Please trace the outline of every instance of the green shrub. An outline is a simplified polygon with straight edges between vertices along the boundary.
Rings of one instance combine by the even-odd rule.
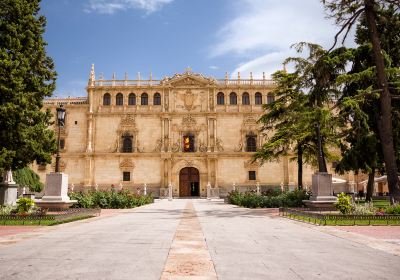
[[[375,208],[374,207],[372,201],[371,203],[359,204],[354,204],[352,205],[351,214],[358,215],[371,215],[375,214],[377,209]]]
[[[338,195],[338,200],[335,204],[336,209],[340,211],[343,214],[350,214],[353,208],[351,202],[351,196],[347,195],[343,192]]]
[[[22,187],[28,187],[30,191],[35,192],[40,192],[42,191],[44,187],[43,183],[40,182],[40,177],[34,171],[27,167],[20,169],[13,171],[13,175],[16,182],[16,183]]]
[[[70,193],[69,195],[71,199],[78,200],[74,207],[81,208],[92,208],[113,209],[117,209],[132,208],[146,204],[152,203],[154,200],[150,194],[146,196],[134,194],[126,190],[117,191],[113,189],[112,191],[98,190],[90,191],[86,193],[82,192],[78,192]]]
[[[34,206],[35,205],[34,200],[33,200],[29,198],[21,198],[17,201],[17,205],[18,213],[28,213]]]
[[[293,191],[287,192],[282,192],[278,193],[277,191],[271,192],[267,196],[265,192],[262,196],[252,192],[240,193],[237,191],[233,191],[228,194],[228,202],[235,205],[251,208],[267,208],[290,207],[299,207],[303,206],[303,200],[309,199],[309,195],[303,190],[297,190]]]
[[[391,214],[400,215],[400,204],[395,204],[391,206],[390,206],[385,209],[385,213],[387,214]]]
[[[3,205],[5,206],[0,206],[0,215],[10,215],[15,209],[15,207],[11,205]]]

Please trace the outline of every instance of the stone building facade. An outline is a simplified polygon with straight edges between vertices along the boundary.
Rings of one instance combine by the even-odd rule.
[[[277,186],[297,186],[297,168],[296,163],[286,158],[260,166],[251,160],[255,150],[262,145],[264,137],[260,132],[260,126],[257,121],[263,112],[262,104],[274,102],[274,96],[270,93],[274,86],[273,82],[264,78],[260,79],[241,79],[239,73],[237,79],[227,78],[219,80],[194,73],[189,68],[183,73],[157,80],[140,80],[118,79],[104,80],[101,76],[96,80],[93,65],[87,87],[87,97],[46,100],[45,106],[55,112],[57,106],[63,104],[66,109],[66,123],[60,134],[61,142],[61,170],[69,175],[69,182],[76,188],[109,188],[113,185],[131,189],[141,188],[145,185],[157,195],[160,189],[172,184],[174,196],[206,196],[207,185],[220,189],[222,194],[231,190],[234,183],[238,187],[255,187],[258,183],[262,188]],[[53,166],[34,166],[41,177],[52,170]],[[310,186],[312,168],[304,167],[304,182]]]

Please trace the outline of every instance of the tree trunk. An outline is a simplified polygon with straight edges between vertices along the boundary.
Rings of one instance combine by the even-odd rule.
[[[374,188],[374,183],[375,171],[375,167],[373,167],[370,173],[369,172],[367,187],[366,200],[367,202],[371,202],[372,198],[372,196]]]
[[[297,153],[298,172],[298,190],[303,189],[303,180],[302,182],[303,176],[303,151],[302,144],[298,144]]]
[[[385,68],[379,36],[376,25],[376,13],[374,9],[375,4],[375,0],[364,0],[366,19],[369,29],[369,34],[373,49],[373,55],[376,66],[377,76],[379,85],[381,92],[379,101],[380,105],[380,114],[378,122],[378,128],[384,159],[387,176],[390,199],[391,203],[398,202],[400,201],[400,192],[399,181],[397,175],[397,169],[395,153],[393,141],[391,107],[391,98],[388,85],[388,80],[385,72]]]

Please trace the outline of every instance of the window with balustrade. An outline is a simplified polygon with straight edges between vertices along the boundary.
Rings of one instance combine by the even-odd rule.
[[[237,105],[237,94],[235,92],[231,92],[229,97],[230,99],[230,105]]]
[[[260,92],[256,92],[255,95],[255,105],[262,105],[262,94]]]
[[[224,93],[223,92],[219,92],[217,95],[217,105],[224,105],[225,103],[224,97]]]
[[[111,105],[111,95],[109,93],[105,93],[103,97],[103,104],[104,106],[108,106]]]
[[[242,94],[242,105],[250,105],[250,100],[249,93],[245,92]]]
[[[153,101],[153,105],[161,105],[161,94],[157,92],[157,93],[154,94]]]
[[[146,93],[142,93],[141,98],[141,105],[148,105],[148,94]]]
[[[122,93],[118,93],[116,96],[116,105],[118,106],[122,106],[123,104],[123,95]]]

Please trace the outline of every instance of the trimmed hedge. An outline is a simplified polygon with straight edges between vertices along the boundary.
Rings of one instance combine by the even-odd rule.
[[[114,209],[118,209],[131,208],[155,202],[151,195],[146,195],[146,196],[134,194],[126,190],[117,191],[115,190],[108,191],[102,190],[92,190],[86,193],[84,192],[74,192],[69,194],[70,198],[79,201],[72,207],[81,208],[91,208]]]
[[[299,207],[303,206],[303,200],[309,199],[309,194],[304,190],[294,190],[296,191],[281,192],[279,193],[275,192],[271,194],[263,195],[257,195],[256,193],[252,192],[241,193],[237,191],[233,191],[228,194],[228,202],[232,204],[249,208],[268,208],[291,207]]]

